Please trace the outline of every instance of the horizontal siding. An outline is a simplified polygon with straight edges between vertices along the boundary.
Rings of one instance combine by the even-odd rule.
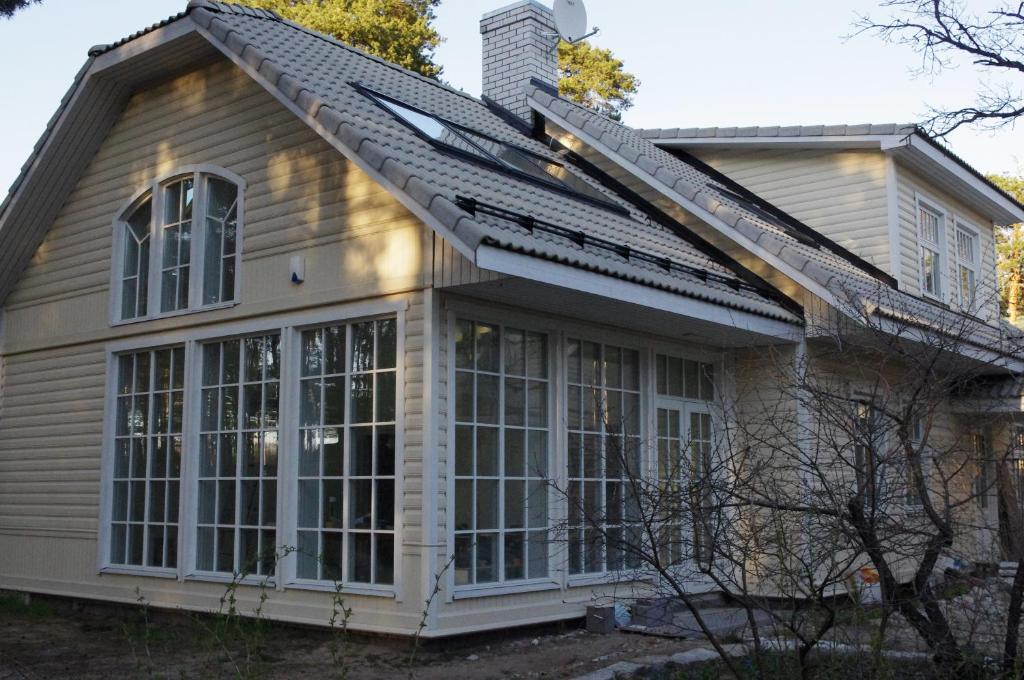
[[[56,221],[9,298],[7,307],[18,310],[109,288],[112,224],[124,205],[153,179],[183,165],[209,163],[227,168],[247,180],[243,251],[243,275],[246,279],[246,263],[302,245],[321,245],[345,238],[357,238],[390,229],[395,222],[416,223],[388,192],[351,164],[261,88],[226,61],[185,76],[134,96],[64,205]],[[96,309],[101,323],[106,321],[107,309]]]
[[[94,531],[99,512],[100,466],[104,398],[105,360],[102,346],[78,347],[75,351],[49,351],[4,358],[3,400],[0,404],[0,529],[73,531]]]
[[[737,182],[878,267],[891,272],[891,264],[886,193],[885,158],[880,152],[856,151],[772,150],[701,150],[691,151],[702,160]]]
[[[981,316],[989,320],[998,319],[998,304],[996,268],[995,234],[992,222],[959,201],[938,189],[910,170],[897,163],[896,173],[898,197],[899,240],[906,290],[920,295],[920,267],[917,232],[917,222],[918,216],[917,201],[918,196],[938,205],[947,215],[947,233],[945,293],[945,301],[950,301],[956,274],[953,246],[952,220],[958,217],[979,232],[980,268],[978,284]]]

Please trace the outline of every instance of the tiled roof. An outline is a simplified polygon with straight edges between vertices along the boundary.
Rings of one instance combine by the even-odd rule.
[[[917,126],[913,124],[887,123],[889,124],[846,124],[824,125],[760,126],[689,128],[657,128],[637,130],[638,134],[647,139],[742,138],[817,137],[846,136],[879,136],[908,135],[917,131]]]
[[[562,262],[704,300],[779,319],[796,320],[793,315],[754,291],[647,264],[603,249],[577,245],[572,240],[538,231],[532,232],[516,222],[480,214],[472,216],[455,204],[460,195],[621,244],[726,278],[737,279],[734,272],[616,198],[629,214],[621,214],[467,159],[438,150],[360,93],[354,84],[388,95],[455,123],[563,163],[547,146],[529,137],[482,102],[466,94],[267,13],[235,5],[193,0],[189,15],[216,42],[261,76],[267,86],[299,107],[340,144],[422,206],[436,220],[470,248],[485,243]]]
[[[825,292],[839,309],[856,318],[866,309],[900,323],[908,323],[936,329],[958,329],[978,347],[1007,352],[1021,350],[1020,338],[1008,332],[1001,324],[991,325],[898,290],[853,261],[840,255],[841,247],[822,237],[822,245],[809,244],[773,220],[767,218],[717,189],[727,187],[701,164],[686,159],[656,145],[641,133],[557,96],[535,82],[527,91],[528,96],[559,123],[586,142],[603,146],[605,153],[625,163],[652,187],[676,200],[687,210],[706,211],[724,227],[724,232],[745,247],[756,246],[776,257],[793,276],[801,275]]]

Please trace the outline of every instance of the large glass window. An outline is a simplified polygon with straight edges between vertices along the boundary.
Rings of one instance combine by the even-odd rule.
[[[148,309],[149,277],[152,212],[152,203],[150,198],[146,198],[140,205],[133,210],[121,227],[123,236],[123,244],[121,278],[121,318],[128,319],[146,316]]]
[[[918,226],[919,230],[920,272],[922,293],[931,297],[940,298],[942,294],[941,285],[942,260],[941,255],[941,243],[944,219],[941,213],[921,203],[919,207]]]
[[[571,574],[598,573],[639,566],[639,555],[627,548],[639,541],[639,509],[637,494],[640,475],[640,395],[639,356],[635,350],[579,340],[569,340],[567,353],[568,437],[568,488],[569,532],[568,537],[569,569]]]
[[[395,531],[397,323],[392,319],[308,330],[302,334],[301,363],[298,481],[298,578],[303,579],[373,584],[393,584],[394,576]]]
[[[142,319],[148,316],[173,313],[230,302],[236,299],[240,238],[240,188],[234,183],[208,173],[191,173],[155,186],[137,201],[132,210],[118,222],[117,242],[120,253],[114,281],[118,290],[114,294],[120,303],[116,312],[120,320]]]
[[[548,576],[548,487],[549,415],[551,388],[548,364],[547,335],[503,326],[460,320],[456,323],[454,341],[455,380],[454,401],[454,497],[452,511],[455,540],[455,581],[457,585],[508,582]]]
[[[657,469],[659,500],[656,519],[662,526],[658,538],[658,549],[663,563],[676,566],[689,562],[706,567],[712,562],[714,530],[713,499],[713,437],[711,407],[715,394],[713,364],[663,355],[656,355],[656,389],[658,397],[657,422]]]
[[[234,299],[237,258],[237,205],[238,189],[234,184],[210,176],[207,180],[207,195],[205,247],[203,282],[203,304],[214,304]]]
[[[265,335],[204,344],[202,350],[202,398],[200,432],[196,568],[201,571],[266,575],[274,571],[276,545],[280,356],[279,335]]]
[[[115,565],[173,568],[177,565],[179,480],[181,467],[184,372],[184,347],[175,347],[120,355],[117,360],[117,387],[111,513],[110,562]]]
[[[192,230],[192,219],[194,192],[194,178],[188,177],[166,185],[163,189],[164,217],[161,224],[163,257],[161,273],[161,312],[167,312],[188,308]]]

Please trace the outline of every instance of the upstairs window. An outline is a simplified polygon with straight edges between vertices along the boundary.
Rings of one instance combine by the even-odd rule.
[[[919,207],[919,214],[918,218],[921,290],[924,295],[934,298],[942,298],[941,279],[942,266],[941,246],[944,227],[944,217],[941,212],[921,203]]]
[[[976,301],[976,289],[978,266],[978,259],[977,234],[958,222],[956,232],[957,280],[960,303],[965,310],[973,307]]]
[[[152,200],[147,197],[144,201],[132,210],[121,226],[122,241],[121,290],[121,310],[120,314],[122,319],[132,319],[146,316],[148,312],[149,268],[152,222]]]
[[[240,235],[241,182],[204,172],[178,174],[170,180],[154,183],[116,223],[115,262],[119,263],[114,276],[115,321],[140,320],[232,303],[236,300]]]

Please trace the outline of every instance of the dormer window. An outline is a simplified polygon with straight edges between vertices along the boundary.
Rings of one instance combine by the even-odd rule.
[[[941,300],[943,295],[942,286],[942,244],[945,216],[939,211],[919,201],[918,227],[920,279],[921,291],[925,296]]]
[[[120,263],[114,278],[115,322],[134,321],[228,305],[236,302],[240,240],[240,220],[242,181],[223,172],[192,171],[173,175],[168,179],[159,181],[132,202],[115,224],[115,263]]]

